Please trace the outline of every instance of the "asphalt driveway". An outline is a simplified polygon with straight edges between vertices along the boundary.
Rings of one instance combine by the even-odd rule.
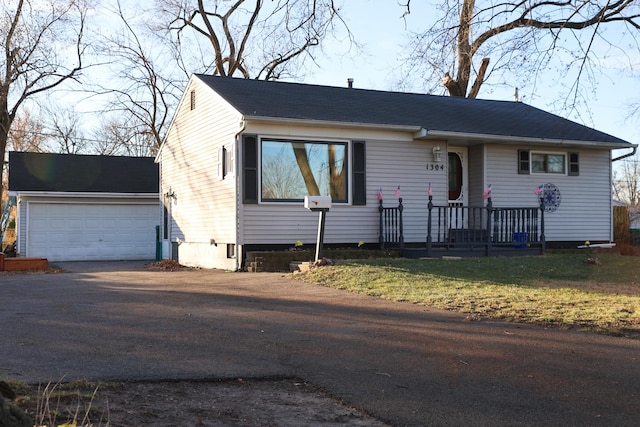
[[[278,273],[229,273],[217,270],[158,271],[146,269],[141,261],[116,263],[61,263],[64,273],[0,276],[0,376],[29,383],[81,379],[110,380],[200,379],[298,376],[394,425],[625,426],[640,426],[640,341],[594,334],[491,321],[467,321],[463,315],[402,303],[391,302],[291,280]]]

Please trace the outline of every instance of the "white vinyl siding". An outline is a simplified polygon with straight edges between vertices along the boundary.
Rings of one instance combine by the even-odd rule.
[[[540,184],[551,183],[557,186],[561,194],[561,203],[556,212],[545,213],[546,241],[569,241],[602,240],[607,241],[611,239],[611,223],[610,154],[608,150],[570,150],[579,153],[580,165],[580,176],[571,176],[560,174],[539,174],[523,175],[517,173],[518,149],[523,147],[498,145],[492,146],[486,145],[486,184],[492,184],[492,199],[494,206],[517,207],[538,206],[538,200],[533,191]],[[566,154],[566,151],[546,148],[544,152]]]
[[[471,147],[470,147],[467,155],[469,170],[469,187],[468,202],[469,206],[483,206],[485,203],[482,194],[486,186],[484,180],[484,145],[476,145]]]
[[[484,176],[485,172],[484,167],[484,145],[473,146],[468,148],[468,163],[469,185],[468,204],[471,206],[481,206],[485,205],[482,194],[485,188]],[[488,184],[492,182],[487,182]]]
[[[16,250],[18,255],[22,255],[26,254],[26,242],[27,220],[27,207],[26,203],[19,202],[17,210],[17,225],[16,234],[17,241]]]
[[[220,179],[218,169],[220,149],[224,146],[228,150],[236,150],[235,136],[241,125],[241,116],[209,88],[194,77],[185,93],[189,95],[193,89],[198,99],[197,108],[191,111],[188,99],[182,101],[160,153],[161,161],[161,194],[166,194],[169,190],[176,195],[169,205],[169,213],[172,219],[170,235],[171,241],[180,243],[179,255],[181,264],[189,265],[215,266],[214,258],[226,258],[226,244],[236,244],[236,181],[234,173],[229,173],[224,179]],[[232,260],[227,262],[226,268],[233,268]],[[236,170],[235,165],[228,165],[230,172]],[[235,161],[236,157],[231,155],[227,159]]]

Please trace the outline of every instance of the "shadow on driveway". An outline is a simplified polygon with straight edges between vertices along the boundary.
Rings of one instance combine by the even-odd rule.
[[[637,425],[640,420],[640,341],[577,332],[490,321],[466,321],[464,315],[403,303],[398,303],[299,282],[279,273],[231,273],[215,270],[160,271],[147,269],[144,262],[118,263],[58,263],[64,273],[0,277],[0,320],[2,327],[0,375],[29,383],[77,379],[158,380],[281,377],[299,377],[394,425]]]

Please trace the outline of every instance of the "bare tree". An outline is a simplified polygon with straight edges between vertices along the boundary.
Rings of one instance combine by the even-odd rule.
[[[286,199],[297,198],[304,188],[304,186],[301,182],[300,177],[300,172],[287,156],[278,155],[276,156],[271,156],[264,160],[262,166],[262,196],[266,199]]]
[[[229,1],[215,0],[206,3],[202,0],[158,0],[168,21],[166,27],[175,37],[175,45],[180,49],[194,32],[198,39],[205,40],[209,48],[203,52],[204,71],[221,76],[241,76],[245,78],[272,80],[296,74],[305,59],[314,60],[313,53],[314,48],[320,47],[324,39],[334,31],[336,25],[342,25],[348,31],[334,0],[243,0]]]
[[[329,194],[336,199],[346,199],[346,169],[343,160],[336,151],[336,145],[328,145],[326,150],[329,179]],[[292,148],[300,171],[309,195],[321,195],[320,186],[313,172],[309,159],[309,155],[306,143],[292,143]]]
[[[110,142],[120,142],[124,144],[120,152],[154,154],[161,144],[165,129],[170,121],[170,112],[177,103],[182,85],[186,80],[185,74],[176,77],[173,62],[174,58],[167,51],[166,40],[157,40],[153,44],[153,36],[135,13],[143,14],[140,10],[129,8],[125,11],[118,2],[114,11],[121,25],[121,31],[105,35],[104,52],[111,60],[109,66],[115,79],[111,79],[109,83],[115,83],[120,86],[102,86],[99,91],[112,97],[106,109],[112,113],[121,114],[121,118],[111,118],[102,124],[101,132],[110,134],[112,138],[101,148],[106,148]],[[116,122],[125,127],[117,131],[114,126]],[[139,147],[141,143],[148,144],[148,147]]]
[[[14,119],[8,137],[7,149],[12,151],[33,152],[40,152],[45,151],[46,141],[47,138],[43,130],[43,125],[42,121],[28,110],[22,110],[18,113]]]
[[[621,40],[611,41],[605,29],[614,25],[628,31],[626,40],[637,50],[637,41],[640,34],[640,3],[635,0],[568,0],[558,1],[536,0],[523,0],[498,2],[487,0],[444,0],[439,7],[442,17],[432,26],[422,33],[415,36],[410,44],[410,71],[424,76],[427,83],[441,81],[450,95],[474,98],[491,75],[514,76],[523,83],[536,81],[537,74],[549,66],[551,58],[561,59],[566,67],[557,71],[556,79],[560,80],[568,73],[574,81],[569,85],[576,98],[579,91],[580,81],[583,76],[593,77],[592,73],[598,61],[594,48],[595,44],[604,44],[612,51]],[[404,3],[405,16],[410,13],[411,0]],[[625,55],[624,48],[618,47],[618,53]]]
[[[60,110],[48,112],[48,121],[51,128],[47,134],[53,151],[66,154],[78,154],[89,149],[89,141],[85,138],[83,130],[81,126],[80,115],[72,109],[60,109]]]
[[[7,146],[7,150],[18,151],[41,152],[45,149],[46,137],[43,132],[42,122],[28,110],[23,109],[15,117],[8,136]],[[6,198],[7,195],[5,190],[8,188],[8,170],[4,170],[2,174],[2,204]]]
[[[0,158],[4,160],[10,129],[20,108],[26,101],[54,88],[66,81],[77,78],[82,69],[82,58],[85,48],[83,40],[87,7],[83,0],[11,0],[0,5],[0,35],[2,42],[3,52],[0,56],[1,65],[0,78]]]
[[[613,181],[613,192],[616,199],[627,203],[631,206],[640,206],[640,159],[637,155],[635,156],[621,160],[618,168],[614,170]]]
[[[93,150],[99,154],[104,155],[124,155],[137,157],[154,156],[157,152],[156,135],[149,131],[145,133],[135,118],[122,115],[117,115],[114,117],[106,118],[94,132],[93,141]]]

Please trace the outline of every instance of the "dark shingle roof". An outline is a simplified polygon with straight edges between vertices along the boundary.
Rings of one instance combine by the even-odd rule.
[[[413,126],[432,131],[524,138],[595,142],[628,145],[627,141],[579,124],[520,102],[484,100],[410,93],[391,92],[339,87],[231,78],[206,75],[196,75],[206,84],[246,117],[261,117],[384,125]]]
[[[159,169],[153,158],[141,157],[127,157],[59,154],[24,152],[9,152],[9,191],[16,191],[87,192],[118,193],[159,193]]]

